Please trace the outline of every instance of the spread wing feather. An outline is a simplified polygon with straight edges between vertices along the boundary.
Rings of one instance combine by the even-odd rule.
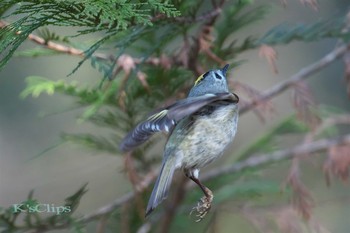
[[[154,114],[149,117],[144,121],[140,123],[130,132],[126,136],[123,140],[120,145],[120,149],[123,151],[129,151],[143,143],[149,139],[154,133],[159,132],[171,132],[172,130],[180,120],[196,112],[205,106],[216,101],[226,101],[234,103],[238,103],[238,99],[237,95],[230,93],[220,93],[218,94],[209,94],[197,97],[193,97],[185,99],[178,101],[173,104],[158,111]]]

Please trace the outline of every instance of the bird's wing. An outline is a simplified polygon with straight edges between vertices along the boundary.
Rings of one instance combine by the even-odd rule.
[[[130,132],[126,136],[122,141],[119,148],[123,151],[129,151],[143,143],[149,139],[154,133],[162,131],[163,132],[171,132],[174,127],[180,120],[196,112],[205,106],[216,101],[226,101],[234,103],[238,103],[238,96],[232,93],[221,93],[217,94],[209,94],[197,97],[193,97],[185,99],[178,101],[173,104],[158,111],[149,117],[144,121],[140,123]]]

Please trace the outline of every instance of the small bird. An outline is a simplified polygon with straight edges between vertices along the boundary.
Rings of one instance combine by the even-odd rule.
[[[202,220],[210,209],[213,198],[212,191],[201,183],[199,179],[199,173],[200,169],[221,156],[227,147],[233,140],[237,131],[238,115],[238,107],[239,97],[235,94],[230,92],[227,84],[226,77],[227,70],[229,65],[225,65],[222,69],[211,70],[199,76],[189,93],[187,98],[178,101],[171,105],[159,110],[140,123],[130,132],[125,136],[120,145],[121,150],[125,152],[133,149],[146,141],[156,132],[166,132],[169,136],[165,146],[161,170],[159,175],[156,181],[146,209],[146,217],[166,198],[171,184],[174,171],[181,168],[186,176],[196,183],[203,190],[204,195],[193,210],[197,211],[198,221]]]

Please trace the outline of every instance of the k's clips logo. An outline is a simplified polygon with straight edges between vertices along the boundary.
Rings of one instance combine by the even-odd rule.
[[[34,204],[30,204],[23,203],[19,204],[13,204],[12,206],[14,214],[15,213],[27,213],[25,212],[34,213],[54,213],[58,215],[60,215],[64,213],[68,213],[71,212],[71,207],[69,206],[56,206],[53,204],[38,204],[40,203]]]

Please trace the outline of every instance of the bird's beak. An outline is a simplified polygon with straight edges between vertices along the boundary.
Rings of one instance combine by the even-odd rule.
[[[225,77],[228,69],[229,65],[230,64],[226,64],[221,70],[224,75]]]

